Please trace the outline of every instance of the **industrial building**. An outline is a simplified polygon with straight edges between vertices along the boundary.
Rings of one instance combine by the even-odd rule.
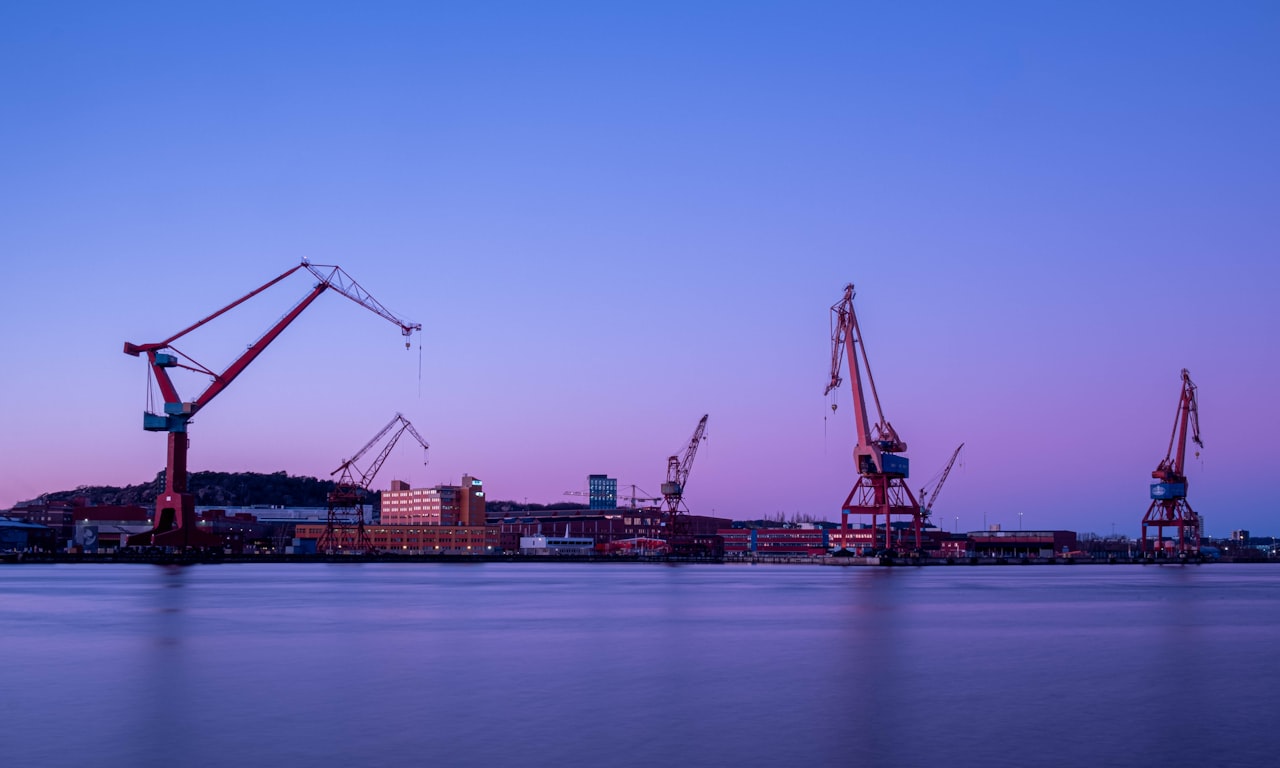
[[[539,535],[520,538],[519,547],[520,553],[526,555],[567,556],[588,556],[594,554],[596,545],[593,539],[589,537],[563,537]]]
[[[21,552],[33,550],[52,550],[57,546],[55,532],[47,526],[29,522],[10,517],[0,517],[0,552]]]
[[[371,549],[380,553],[468,555],[497,554],[503,551],[498,532],[495,528],[486,526],[436,525],[372,525],[363,528]],[[295,553],[310,554],[316,552],[316,542],[326,533],[326,525],[321,523],[300,523],[295,530]],[[365,547],[359,545],[357,530],[343,527],[336,532],[335,552],[363,553]]]
[[[483,526],[485,522],[485,501],[482,481],[465,474],[460,485],[440,485],[430,488],[413,489],[404,481],[392,480],[390,491],[381,491],[381,524],[385,526]]]
[[[886,535],[885,525],[881,524],[874,528],[868,525],[831,530],[829,534],[829,543],[832,550],[842,549],[859,553],[878,551],[884,549],[900,551],[937,551],[943,549],[944,543],[951,538],[949,534],[934,527],[922,527],[918,534],[919,545],[916,544],[917,534],[912,523],[899,521],[891,524]]]
[[[725,528],[717,531],[724,543],[724,553],[726,557],[741,557],[752,556],[775,557],[783,556],[798,557],[826,555],[830,548],[830,531],[824,528]]]
[[[495,524],[502,536],[518,538],[541,535],[591,538],[599,549],[626,551],[628,547],[612,547],[606,546],[629,540],[670,539],[666,514],[663,510],[652,508],[632,509],[622,508],[605,513],[546,513],[508,517]],[[697,515],[687,515],[690,539],[704,552],[713,556],[723,552],[723,541],[718,534],[721,529],[729,528],[733,522],[726,518]]]
[[[1013,558],[1052,558],[1058,555],[1078,550],[1079,546],[1076,533],[1072,531],[1055,530],[1039,531],[1014,531],[993,530],[968,533],[971,554],[980,557]]]

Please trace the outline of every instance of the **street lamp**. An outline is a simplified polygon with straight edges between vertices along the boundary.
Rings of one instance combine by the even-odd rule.
[[[1023,511],[1019,511],[1018,513],[1019,517],[1019,529],[1021,532],[1022,528],[1022,525]]]
[[[955,519],[955,525],[954,532],[958,534],[958,516],[956,516]]]

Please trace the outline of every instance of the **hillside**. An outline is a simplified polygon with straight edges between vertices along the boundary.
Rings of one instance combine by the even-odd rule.
[[[326,505],[326,496],[334,486],[333,482],[305,476],[291,476],[282,471],[268,474],[248,472],[233,473],[219,472],[196,472],[189,475],[188,488],[195,495],[197,506],[241,506],[264,505],[322,507]],[[134,505],[151,506],[164,486],[164,472],[160,471],[149,483],[121,487],[109,486],[82,486],[75,489],[48,493],[44,497],[46,501],[68,501],[77,497],[86,497],[91,505]]]

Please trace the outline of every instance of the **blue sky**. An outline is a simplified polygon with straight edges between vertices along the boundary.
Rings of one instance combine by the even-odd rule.
[[[1212,533],[1280,530],[1268,490],[1280,421],[1274,289],[1278,275],[1280,9],[1270,3],[499,3],[11,4],[1,11],[0,244],[10,283],[0,319],[9,347],[0,414],[0,506],[77,485],[141,483],[163,467],[163,437],[140,430],[146,371],[121,345],[161,340],[303,259],[342,266],[387,306],[424,325],[420,346],[405,352],[395,327],[335,296],[324,296],[195,421],[190,468],[326,475],[401,410],[433,444],[430,465],[406,447],[383,470],[418,486],[482,476],[492,497],[555,502],[599,471],[652,491],[704,412],[709,436],[688,484],[692,510],[738,518],[797,512],[834,518],[854,478],[848,388],[833,415],[822,395],[829,361],[827,310],[850,281],[888,417],[909,443],[915,489],[940,470],[959,441],[968,446],[935,511],[963,529],[987,523],[1138,533],[1152,467],[1163,457],[1184,366],[1200,387],[1205,453],[1189,466],[1191,500]],[[201,332],[184,351],[224,366],[308,289],[301,277]]]

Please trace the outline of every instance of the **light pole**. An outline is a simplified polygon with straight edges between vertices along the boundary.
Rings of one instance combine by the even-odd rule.
[[[958,516],[956,516],[955,519],[955,524],[954,533],[958,533]]]
[[[1022,529],[1022,524],[1023,512],[1019,510],[1018,516],[1019,514],[1019,531],[1023,530]]]

